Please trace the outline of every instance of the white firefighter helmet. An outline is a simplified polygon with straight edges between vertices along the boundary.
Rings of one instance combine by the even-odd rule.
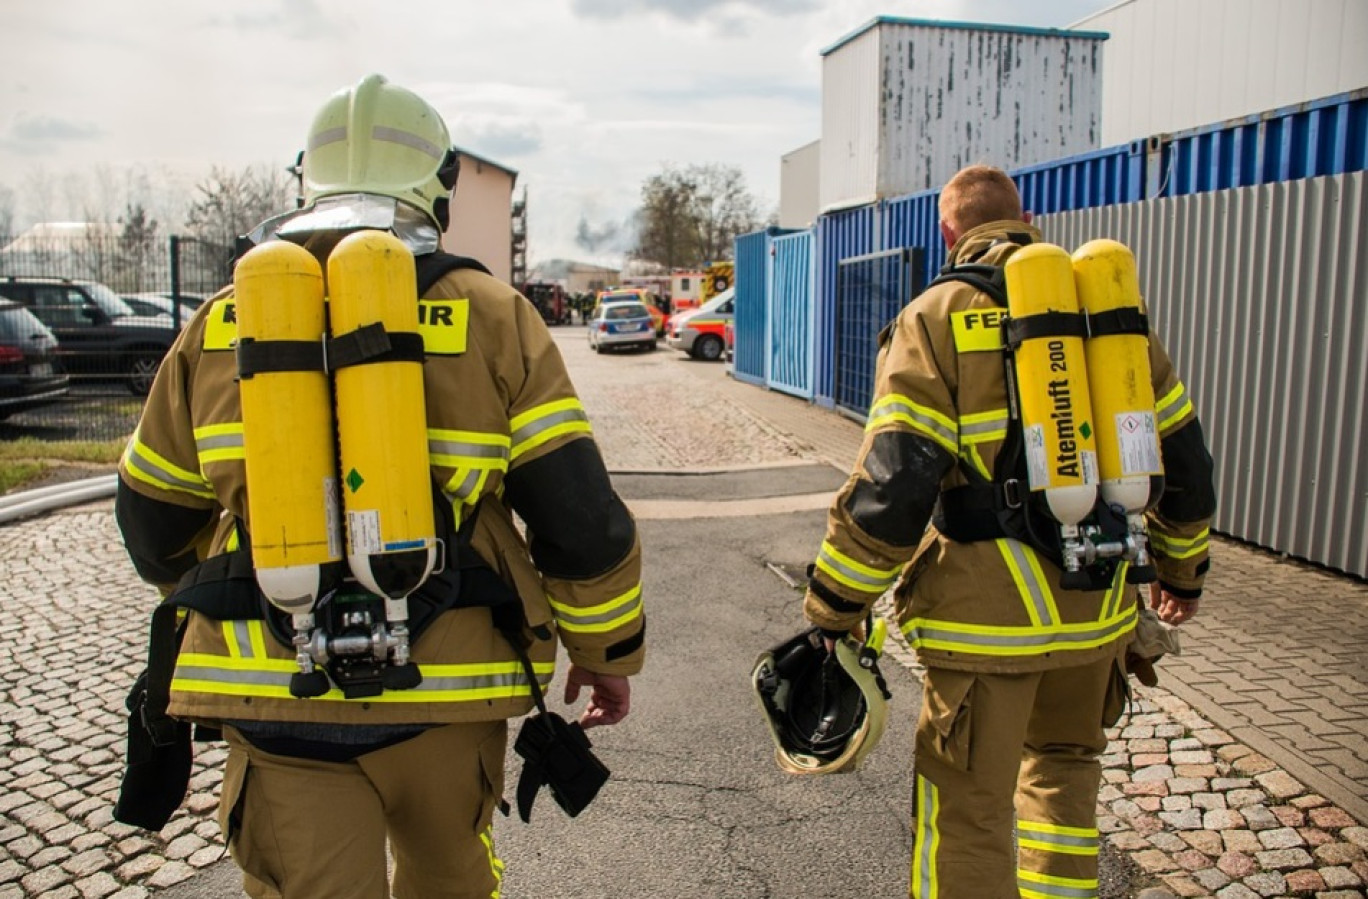
[[[301,174],[304,208],[313,208],[324,198],[358,194],[388,197],[418,209],[442,231],[447,226],[449,197],[454,187],[459,166],[446,125],[439,113],[417,94],[387,81],[382,75],[371,74],[330,97],[314,117],[303,156]]]
[[[864,642],[849,634],[835,642],[835,653],[827,653],[820,630],[810,629],[760,655],[752,672],[752,685],[776,747],[776,760],[782,771],[795,774],[820,774],[856,770],[882,736],[887,715],[888,689],[877,665],[887,624],[880,618],[870,623]]]

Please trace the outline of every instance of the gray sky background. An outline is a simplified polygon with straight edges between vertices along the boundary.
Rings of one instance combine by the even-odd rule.
[[[195,184],[215,165],[235,170],[250,164],[286,165],[294,159],[315,109],[334,91],[373,71],[424,96],[445,115],[456,145],[519,171],[517,192],[528,191],[530,263],[561,257],[616,263],[626,240],[577,241],[582,218],[594,234],[613,235],[639,204],[641,183],[668,164],[717,163],[739,167],[766,213],[778,204],[780,156],[820,137],[821,51],[878,15],[1061,28],[1115,4],[1115,0],[537,0],[237,0],[225,3],[190,0],[0,0],[0,211],[8,201],[14,231],[41,220],[77,220],[89,209],[116,216],[130,199],[144,204],[165,227],[176,225]]]

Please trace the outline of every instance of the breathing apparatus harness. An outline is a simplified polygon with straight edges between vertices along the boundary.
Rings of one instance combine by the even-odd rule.
[[[1098,497],[1081,530],[1083,536],[1077,548],[1066,548],[1058,523],[1048,512],[1044,503],[1030,490],[1015,354],[1025,340],[1058,336],[1086,338],[1120,334],[1148,335],[1148,317],[1138,309],[1125,307],[1098,314],[1046,312],[1015,318],[1004,315],[1001,326],[1003,363],[1008,397],[1008,423],[1002,447],[996,457],[991,481],[961,457],[957,464],[969,483],[943,491],[933,513],[933,522],[939,531],[959,543],[1008,538],[1027,544],[1063,570],[1061,585],[1066,589],[1096,591],[1112,585],[1118,566],[1123,559],[1147,560],[1130,537],[1126,515]],[[1025,246],[1034,242],[1028,234],[1013,234],[992,244],[963,264],[947,263],[928,287],[951,282],[965,283],[984,293],[1005,310],[1008,305],[1005,269],[976,261],[1003,241]],[[1126,571],[1126,581],[1141,584],[1155,579],[1151,564],[1132,564]]]
[[[257,582],[249,535],[242,521],[237,521],[240,548],[210,558],[188,571],[152,614],[147,664],[127,697],[128,725],[127,763],[113,817],[124,823],[156,831],[165,826],[186,795],[192,762],[192,726],[167,715],[177,656],[191,610],[216,620],[260,620],[281,645],[299,647],[299,636],[288,614],[268,601]],[[610,773],[590,750],[591,744],[578,723],[568,723],[548,710],[528,652],[527,624],[519,595],[469,545],[480,508],[478,504],[457,528],[451,506],[434,483],[433,502],[447,558],[411,595],[406,638],[414,642],[441,613],[458,608],[485,607],[523,667],[538,714],[525,721],[514,749],[527,760],[518,785],[518,811],[526,822],[539,786],[548,785],[557,803],[572,817],[589,804]],[[314,672],[321,685],[291,683],[291,692],[301,698],[326,692],[330,677],[349,700],[416,686],[421,677],[411,660],[398,665],[389,660],[393,638],[383,627],[383,602],[348,579],[346,561],[338,561],[324,575],[333,586],[318,607],[324,622],[306,650],[323,668]],[[294,370],[301,366],[322,366],[324,352],[317,343],[277,341],[269,350],[263,345],[245,350],[247,363],[253,371]],[[357,364],[384,354],[423,354],[419,335],[387,334],[382,330],[328,350],[331,357]],[[467,268],[488,271],[474,259],[437,253],[417,257],[418,294],[422,295],[447,272]],[[219,729],[195,724],[193,741],[205,742],[222,738]],[[549,629],[533,628],[537,639],[552,639]]]

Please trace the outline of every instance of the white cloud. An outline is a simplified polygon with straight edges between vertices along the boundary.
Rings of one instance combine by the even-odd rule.
[[[91,164],[168,173],[155,184],[191,185],[213,166],[287,165],[302,144],[311,114],[328,95],[374,70],[426,97],[447,118],[455,144],[517,170],[529,203],[529,258],[582,257],[628,239],[642,181],[668,164],[715,163],[739,167],[765,209],[777,205],[780,156],[820,136],[820,52],[877,15],[1061,27],[1109,4],[1109,0],[901,0],[499,0],[414,0],[382,5],[369,0],[239,0],[220,7],[164,0],[116,4],[87,0],[0,3],[0,186],[14,191],[20,225],[25,214],[24,189],[40,166],[49,179],[89,170]]]

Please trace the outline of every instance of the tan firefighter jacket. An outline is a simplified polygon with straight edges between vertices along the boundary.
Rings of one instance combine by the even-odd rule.
[[[446,273],[420,302],[429,461],[432,476],[461,521],[478,510],[471,547],[520,594],[532,641],[529,653],[543,689],[552,677],[558,637],[573,662],[597,673],[632,675],[642,668],[644,625],[640,578],[640,548],[630,515],[610,486],[587,419],[549,332],[533,306],[510,287],[482,272],[470,269]],[[232,547],[240,519],[251,530],[245,493],[244,438],[236,376],[234,299],[229,288],[201,308],[167,355],[120,467],[119,523],[139,573],[166,592],[194,562]],[[294,699],[287,688],[296,667],[293,650],[273,639],[262,620],[216,621],[193,611],[177,657],[169,710],[173,717],[205,722],[251,719],[336,724],[441,723],[501,719],[526,713],[533,702],[523,667],[483,607],[442,612],[412,647],[423,678],[418,687],[350,701],[335,688],[320,698]],[[514,511],[529,525],[527,541],[514,524]]]
[[[968,483],[963,469],[972,468],[990,480],[1005,436],[1008,417],[1004,356],[999,344],[965,338],[966,316],[980,326],[1001,309],[988,295],[968,283],[935,284],[905,308],[883,337],[864,442],[852,474],[834,501],[803,609],[812,623],[831,630],[851,629],[886,590],[896,585],[895,608],[901,629],[927,666],[1005,673],[1083,664],[1117,652],[1116,641],[1128,640],[1136,620],[1135,587],[1126,585],[1122,565],[1108,590],[1063,591],[1058,566],[1021,541],[1004,537],[962,544],[926,525],[939,492]],[[1150,353],[1167,490],[1150,518],[1151,545],[1161,583],[1181,597],[1197,597],[1208,565],[1208,529],[1214,505],[1209,462],[1192,403],[1159,341],[1151,334]],[[995,222],[969,231],[951,249],[950,261],[1002,265],[1022,241],[1040,241],[1039,231],[1020,222]]]

